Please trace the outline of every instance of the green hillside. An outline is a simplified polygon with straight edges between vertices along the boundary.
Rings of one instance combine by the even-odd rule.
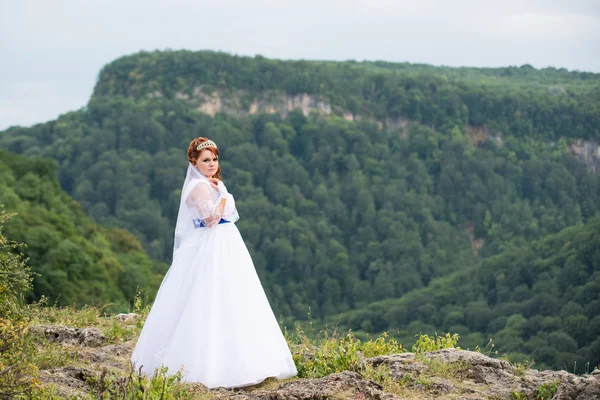
[[[112,304],[109,309],[126,311],[128,302],[134,298],[138,286],[151,292],[155,292],[166,267],[163,263],[149,259],[134,236],[122,229],[98,226],[85,215],[78,203],[70,198],[60,187],[56,177],[57,164],[51,160],[18,156],[0,149],[0,202],[7,211],[18,214],[5,226],[5,234],[14,240],[29,243],[25,248],[20,249],[29,260],[29,264],[38,275],[34,280],[33,291],[27,295],[28,300],[39,299],[43,294],[53,303],[60,305]]]
[[[463,347],[481,346],[492,337],[496,350],[508,354],[513,361],[535,358],[538,368],[562,369],[566,366],[584,371],[586,363],[592,366],[600,364],[600,245],[600,214],[584,225],[573,226],[534,242],[512,247],[481,261],[478,265],[435,280],[426,288],[413,291],[402,298],[373,303],[361,309],[345,313],[339,322],[342,327],[360,331],[400,330],[399,335],[406,342],[417,332],[431,333],[440,330],[460,333]]]

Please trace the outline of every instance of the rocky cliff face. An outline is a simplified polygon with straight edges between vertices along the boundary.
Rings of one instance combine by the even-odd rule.
[[[358,121],[365,118],[360,115],[351,113],[346,110],[335,109],[327,102],[315,95],[303,94],[291,95],[278,92],[266,92],[257,98],[251,98],[245,91],[237,91],[230,93],[219,91],[208,91],[201,86],[193,89],[192,94],[177,93],[176,97],[190,102],[195,105],[197,109],[211,116],[221,113],[244,116],[262,113],[274,114],[278,113],[285,118],[290,111],[298,109],[306,116],[315,113],[322,115],[338,115],[349,121]],[[600,145],[593,141],[579,139],[569,146],[569,152],[588,167],[591,172],[600,173]],[[499,146],[503,146],[502,133],[490,133],[485,125],[480,126],[466,125],[466,131],[475,146],[481,146],[488,140],[492,140]],[[381,129],[385,129],[391,132],[400,132],[403,136],[407,135],[405,129],[411,121],[404,118],[387,118],[381,121],[375,121]],[[160,92],[155,92],[152,97],[162,97]]]
[[[197,109],[211,116],[221,112],[241,116],[262,113],[278,113],[285,117],[291,110],[300,109],[306,117],[312,112],[316,112],[322,115],[329,115],[333,112],[330,104],[313,95],[303,94],[291,95],[280,92],[266,92],[258,97],[250,96],[247,92],[240,90],[234,92],[214,91],[209,91],[204,87],[200,86],[193,89],[191,94],[179,92],[175,96],[180,99],[184,99],[195,105]],[[161,97],[162,93],[156,92],[152,97]],[[345,118],[352,119],[352,114],[347,114]]]
[[[346,110],[335,108],[328,102],[317,96],[305,93],[292,95],[281,92],[265,92],[257,97],[251,97],[247,92],[240,90],[234,92],[214,91],[208,91],[202,86],[193,89],[191,94],[179,92],[175,94],[176,98],[185,100],[196,106],[197,109],[211,116],[221,113],[242,116],[264,113],[273,114],[277,113],[285,117],[290,111],[300,109],[305,116],[315,113],[319,115],[337,115],[349,121],[358,121],[366,118],[358,114],[354,114]],[[381,121],[375,121],[381,129],[392,131],[402,130],[407,126],[409,121],[404,118],[387,118]],[[161,92],[155,92],[150,97],[162,97]]]
[[[589,170],[596,173],[600,173],[600,144],[594,141],[587,141],[580,139],[574,142],[569,148],[570,153],[587,166]]]
[[[187,385],[195,398],[208,399],[314,400],[347,399],[369,399],[384,400],[407,399],[576,399],[585,400],[600,399],[600,370],[586,376],[577,376],[564,371],[539,371],[490,357],[480,353],[454,349],[445,349],[422,354],[402,353],[363,359],[362,364],[366,371],[376,371],[376,375],[353,371],[344,371],[319,378],[307,379],[294,378],[283,381],[271,379],[253,387],[234,390],[219,389],[208,390],[200,384]],[[62,344],[73,357],[73,365],[41,370],[41,381],[47,384],[54,384],[63,397],[89,398],[90,393],[100,393],[108,370],[123,377],[123,386],[127,386],[128,372],[131,368],[129,361],[134,345],[133,340],[118,344],[106,344],[101,332],[95,328],[77,329],[68,327],[40,326],[31,330],[47,340]]]

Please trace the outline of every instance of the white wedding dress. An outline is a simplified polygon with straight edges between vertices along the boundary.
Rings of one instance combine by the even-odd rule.
[[[296,375],[297,371],[290,352],[255,270],[251,257],[234,222],[238,219],[233,198],[222,184],[218,193],[190,163],[183,188],[176,230],[173,262],[164,278],[131,357],[135,369],[152,376],[158,367],[167,366],[169,374],[182,370],[184,382],[199,382],[210,388],[221,387],[232,388],[256,384],[269,377],[281,379]],[[218,203],[222,197],[228,198],[219,224],[214,220]]]

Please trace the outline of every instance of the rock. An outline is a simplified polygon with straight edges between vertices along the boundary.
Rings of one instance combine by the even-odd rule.
[[[397,380],[402,380],[408,375],[413,376],[417,376],[421,374],[421,372],[428,370],[428,367],[423,363],[415,359],[415,355],[412,353],[403,353],[401,354],[397,354],[375,357],[366,359],[365,362],[370,364],[376,368],[383,364],[389,369],[392,377]]]
[[[106,364],[110,363],[114,364],[113,361],[118,360],[122,361],[120,367],[123,368],[129,365],[129,359],[134,347],[134,341],[130,341],[124,343],[108,345],[96,348],[81,349],[79,352],[79,357],[84,360],[96,363],[102,363]]]
[[[558,385],[558,389],[556,395],[552,398],[555,400],[566,400],[570,399],[585,400],[600,400],[600,380],[591,377],[583,378],[573,379],[567,383],[564,382]]]
[[[424,386],[422,389],[433,395],[438,396],[453,392],[457,390],[456,386],[448,379],[437,377],[433,377],[428,385]]]
[[[139,318],[139,315],[135,313],[131,313],[125,314],[126,313],[117,314],[117,315],[113,317],[118,321],[124,323],[132,323],[136,322]]]
[[[363,399],[384,400],[393,400],[398,398],[395,395],[384,393],[381,385],[371,381],[365,380],[356,372],[345,371],[316,379],[304,379],[285,383],[276,389],[251,392],[251,397],[266,400],[326,400],[334,398]]]
[[[425,354],[427,357],[445,363],[460,364],[464,370],[464,377],[471,379],[476,383],[491,384],[498,382],[505,382],[511,379],[513,374],[513,368],[507,361],[496,359],[486,356],[481,353],[469,351],[453,349],[444,349]]]
[[[40,371],[40,381],[45,384],[52,384],[56,389],[59,395],[68,398],[76,397],[89,398],[89,388],[88,381],[97,379],[97,374],[90,370],[78,367],[66,367]]]
[[[390,372],[391,377],[395,380],[407,385],[408,388],[425,391],[436,396],[443,395],[457,390],[456,386],[448,379],[440,377],[433,377],[420,380],[415,378],[417,378],[430,370],[430,368],[424,361],[422,361],[412,353],[404,353],[375,357],[364,360],[369,364],[376,368],[381,365],[385,365]]]
[[[62,326],[39,325],[30,327],[30,332],[45,337],[48,341],[57,342],[65,344],[78,345],[84,347],[97,347],[105,343],[106,339],[102,332],[96,328],[77,328]]]
[[[513,393],[519,393],[527,398],[536,399],[542,385],[556,385],[557,389],[555,399],[569,399],[600,400],[600,380],[593,376],[581,377],[562,371],[539,371],[531,369],[523,371],[519,371],[506,361],[492,358],[477,352],[453,349],[445,349],[418,355],[411,353],[395,354],[370,358],[364,361],[376,367],[382,364],[388,368],[393,379],[405,383],[408,388],[421,390],[438,398],[453,398],[459,393],[461,399],[495,398],[502,399],[513,399]],[[454,382],[444,378],[453,377]],[[444,374],[443,378],[435,374]]]
[[[574,155],[576,159],[584,163],[590,172],[600,173],[600,145],[594,141],[590,141],[582,139],[576,139],[569,147],[570,153]]]
[[[375,382],[362,379],[361,375],[355,372],[345,371],[320,378],[296,380],[284,383],[273,389],[266,390],[246,388],[237,389],[233,391],[222,388],[210,390],[210,396],[218,399],[239,400],[257,399],[262,400],[328,400],[332,399],[397,400],[397,396],[383,392],[383,388]]]
[[[481,353],[472,351],[453,349],[444,349],[432,352],[424,353],[426,357],[439,360],[446,363],[465,362],[472,366],[480,366],[504,370],[508,371],[512,369],[511,365],[506,361],[489,357]]]

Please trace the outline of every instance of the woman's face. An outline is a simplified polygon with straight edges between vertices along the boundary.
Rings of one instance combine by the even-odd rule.
[[[203,149],[199,155],[197,160],[196,165],[201,173],[205,176],[210,178],[217,172],[218,168],[218,156],[214,154],[211,150]]]

